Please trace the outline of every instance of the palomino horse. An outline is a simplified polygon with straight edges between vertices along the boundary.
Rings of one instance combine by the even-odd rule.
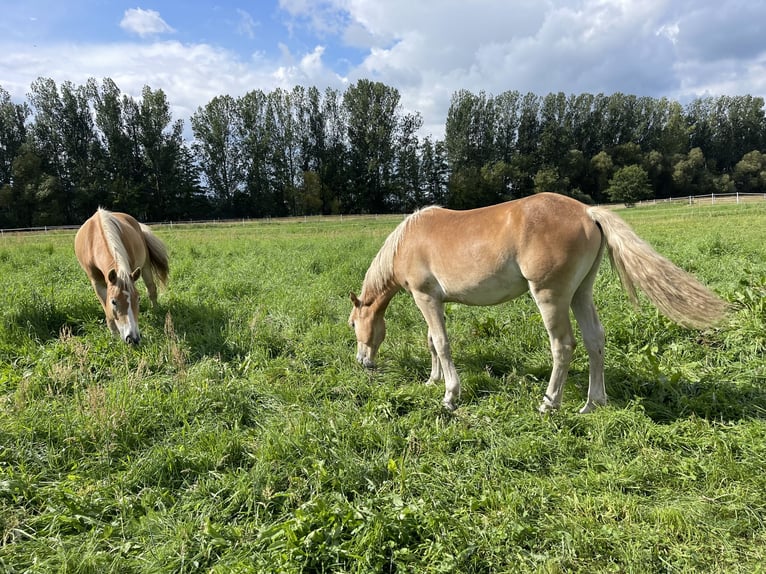
[[[129,215],[122,213],[115,213],[99,208],[95,214],[86,221],[78,231],[75,238],[75,252],[81,266],[85,271],[103,307],[110,330],[129,343],[136,344],[140,342],[140,333],[137,321],[139,310],[139,299],[135,283],[142,276],[152,304],[156,304],[157,294],[155,274],[162,285],[166,283],[169,269],[167,252],[164,244],[148,228]]]
[[[545,193],[488,207],[464,211],[427,207],[407,217],[388,237],[366,272],[360,296],[350,293],[353,306],[349,321],[357,337],[357,360],[366,367],[374,367],[374,360],[385,335],[384,314],[391,299],[401,288],[411,293],[427,324],[432,364],[429,383],[444,378],[446,389],[442,405],[453,411],[460,396],[460,381],[452,359],[445,327],[444,302],[456,302],[471,305],[495,305],[515,298],[529,290],[540,311],[550,339],[553,363],[550,380],[539,411],[545,412],[559,407],[575,344],[569,313],[570,306],[578,323],[589,358],[589,384],[587,401],[579,412],[585,413],[606,402],[603,359],[605,336],[593,300],[593,286],[605,246],[631,301],[636,302],[636,288],[641,289],[661,312],[680,325],[698,328],[713,325],[724,318],[727,305],[698,281],[656,252],[620,218],[606,208],[590,207],[563,195]]]

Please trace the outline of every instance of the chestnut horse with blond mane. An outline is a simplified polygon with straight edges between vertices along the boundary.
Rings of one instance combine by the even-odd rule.
[[[166,246],[150,230],[146,225],[140,223],[128,214],[113,212],[100,208],[87,220],[78,231],[75,238],[75,250],[79,263],[86,273],[103,307],[109,329],[127,343],[136,344],[140,343],[140,331],[138,326],[139,298],[135,283],[142,276],[152,304],[156,304],[157,294],[155,275],[162,285],[166,284],[169,268]]]
[[[353,306],[349,321],[357,337],[357,360],[368,368],[374,367],[374,360],[385,335],[384,314],[392,297],[402,289],[410,293],[428,325],[428,344],[432,359],[429,383],[445,379],[444,407],[453,411],[460,396],[460,381],[452,357],[445,327],[444,302],[456,302],[471,305],[496,305],[530,292],[539,309],[550,340],[553,363],[550,379],[539,411],[545,412],[561,406],[564,385],[576,343],[569,315],[570,307],[580,328],[589,359],[589,383],[587,399],[580,412],[585,413],[607,402],[604,380],[604,357],[605,335],[593,301],[593,287],[605,247],[630,299],[635,303],[638,287],[665,316],[686,327],[705,328],[723,320],[728,305],[686,272],[655,251],[618,216],[606,208],[587,206],[567,196],[542,192],[531,197],[462,212],[432,206],[411,214],[389,235],[367,270],[360,295],[350,294]]]

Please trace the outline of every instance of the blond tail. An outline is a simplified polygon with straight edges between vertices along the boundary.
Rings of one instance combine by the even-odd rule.
[[[149,227],[143,224],[139,224],[146,243],[153,272],[158,279],[162,286],[166,286],[169,272],[169,264],[167,250],[165,245],[157,236],[153,234]]]
[[[686,327],[701,328],[712,326],[723,320],[728,308],[727,304],[692,276],[655,251],[650,245],[639,237],[619,216],[604,208],[592,207],[587,210],[590,217],[599,225],[605,238],[612,265],[616,270],[627,293],[633,303],[637,302],[636,288],[640,289],[663,314],[675,322]]]

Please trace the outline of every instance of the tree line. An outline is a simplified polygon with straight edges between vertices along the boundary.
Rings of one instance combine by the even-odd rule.
[[[351,213],[407,212],[433,202],[453,208],[470,208],[546,191],[564,193],[589,202],[623,201],[629,204],[643,198],[766,190],[766,124],[763,99],[747,95],[697,98],[684,106],[673,100],[621,94],[524,94],[511,90],[495,96],[461,90],[452,95],[443,140],[419,136],[423,121],[419,113],[403,113],[398,89],[363,78],[343,91],[297,86],[290,90],[252,91],[238,98],[222,94],[196,110],[189,120],[192,137],[185,136],[183,120],[174,119],[165,92],[145,86],[139,99],[125,95],[110,78],[80,85],[40,78],[33,83],[25,103],[15,103],[0,85],[0,228],[82,223],[99,206],[132,213],[145,221]]]

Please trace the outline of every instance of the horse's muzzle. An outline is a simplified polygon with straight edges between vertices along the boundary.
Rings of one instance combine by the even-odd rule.
[[[125,338],[125,342],[132,345],[137,345],[139,344],[141,339],[140,335],[136,334],[128,334]]]

